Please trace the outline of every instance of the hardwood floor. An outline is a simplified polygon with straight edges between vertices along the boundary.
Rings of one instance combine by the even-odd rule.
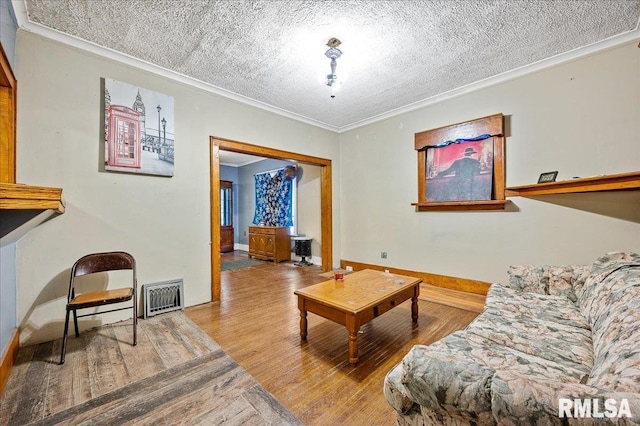
[[[307,425],[392,425],[396,414],[383,397],[383,381],[387,372],[396,365],[414,344],[429,344],[454,331],[464,328],[476,317],[477,313],[423,300],[419,300],[419,320],[416,326],[411,321],[410,302],[406,302],[363,326],[359,339],[359,364],[353,368],[348,361],[348,334],[344,327],[312,314],[308,314],[308,341],[301,343],[299,333],[299,313],[294,290],[326,280],[317,266],[297,267],[291,263],[270,264],[222,272],[222,301],[186,308],[186,314],[289,410]],[[244,254],[237,252],[223,255],[223,258],[241,259]],[[429,297],[437,298],[437,291]]]

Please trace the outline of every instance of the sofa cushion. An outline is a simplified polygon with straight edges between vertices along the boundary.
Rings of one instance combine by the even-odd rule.
[[[594,262],[581,290],[578,294],[577,303],[582,314],[587,320],[592,328],[598,316],[605,313],[608,309],[607,304],[605,303],[611,289],[608,287],[610,280],[606,280],[612,272],[621,268],[631,267],[640,265],[640,255],[634,253],[612,252],[600,257]]]
[[[510,266],[507,271],[509,279],[509,287],[521,292],[527,292],[541,294],[547,294],[548,286],[548,278],[545,273],[545,269],[543,266],[523,265],[519,265],[517,266]]]
[[[546,322],[560,323],[579,328],[590,329],[589,325],[586,320],[581,314],[578,308],[565,297],[561,296],[549,296],[532,293],[524,293],[505,286],[500,284],[493,284],[490,288],[485,301],[485,311],[506,316],[517,320],[536,319]]]
[[[566,297],[573,302],[577,302],[577,295],[581,290],[587,277],[588,277],[590,270],[589,266],[585,265],[568,265],[566,266],[550,266],[547,271],[548,275],[548,294],[554,296],[562,296]]]
[[[535,318],[522,318],[514,319],[497,313],[485,312],[466,328],[468,340],[480,346],[508,348],[531,356],[549,361],[561,367],[562,372],[565,376],[572,377],[574,381],[580,381],[582,377],[590,374],[593,364],[593,353],[592,342],[589,330],[561,323],[556,323]],[[539,359],[535,363],[542,363]]]
[[[519,266],[510,266],[508,270],[509,282],[509,287],[519,292],[528,293],[535,293],[539,294],[565,297],[573,302],[577,300],[577,291],[581,291],[585,280],[590,270],[589,266],[581,265],[553,266],[544,266],[523,265]]]
[[[577,381],[590,373],[594,362],[592,337],[588,324],[576,305],[564,296],[551,296],[532,293],[522,293],[499,284],[493,284],[488,292],[485,309],[482,314],[467,327],[467,338],[479,345],[498,345],[541,358],[562,366]]]

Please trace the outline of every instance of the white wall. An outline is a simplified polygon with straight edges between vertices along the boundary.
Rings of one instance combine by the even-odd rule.
[[[321,232],[321,177],[322,167],[304,164],[299,166],[301,170],[298,182],[298,203],[297,207],[298,227],[298,233],[312,238],[311,247],[312,258],[307,258],[308,262],[312,260],[316,264],[321,264],[322,260],[322,256],[321,247],[322,243]]]
[[[0,357],[4,354],[9,343],[16,329],[17,320],[16,299],[16,295],[17,291],[16,286],[15,265],[16,253],[16,244],[13,243],[0,247]]]
[[[588,57],[347,132],[340,136],[342,165],[340,201],[342,208],[341,237],[342,259],[488,281],[505,281],[508,264],[546,264],[589,263],[606,251],[623,250],[640,251],[640,193],[549,196],[537,200],[519,197],[510,198],[512,206],[505,212],[416,212],[410,204],[417,201],[417,154],[414,148],[414,133],[501,112],[509,117],[510,126],[506,141],[507,186],[535,183],[541,172],[559,170],[558,179],[627,172],[640,170],[640,51],[634,43]],[[388,251],[388,259],[381,260],[380,251]]]
[[[5,353],[10,341],[17,326],[17,321],[16,296],[17,288],[15,264],[16,246],[15,242],[0,245],[0,359]],[[11,66],[13,69],[15,66],[15,44],[17,25],[14,13],[13,8],[10,2],[2,0],[0,3],[0,41]]]
[[[220,97],[120,63],[77,50],[20,30],[17,43],[18,105],[18,182],[62,187],[67,206],[64,214],[39,226],[18,242],[17,254],[18,308],[22,342],[34,343],[61,337],[69,270],[75,260],[89,252],[115,250],[130,251],[137,260],[140,285],[179,277],[184,279],[186,305],[192,305],[210,301],[209,136],[216,136],[331,159],[336,170],[333,174],[334,194],[338,193],[340,179],[338,135],[334,133]],[[176,114],[176,160],[174,178],[167,178],[99,172],[100,106],[100,77],[111,78],[157,91],[174,97]],[[334,241],[339,241],[339,198],[334,198]],[[339,244],[334,244],[334,256],[336,262],[340,259]],[[108,321],[128,315],[123,313]]]
[[[15,68],[15,50],[16,32],[18,27],[13,7],[10,1],[2,0],[0,3],[0,40],[8,60],[12,68]]]

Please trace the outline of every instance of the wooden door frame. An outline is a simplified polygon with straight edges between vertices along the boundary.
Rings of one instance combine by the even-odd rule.
[[[326,272],[332,269],[332,179],[331,160],[322,158],[235,141],[217,137],[210,136],[210,196],[211,264],[211,283],[212,301],[220,301],[221,293],[219,225],[220,221],[220,163],[219,154],[220,150],[235,152],[274,159],[287,160],[321,167],[321,242],[322,270]]]

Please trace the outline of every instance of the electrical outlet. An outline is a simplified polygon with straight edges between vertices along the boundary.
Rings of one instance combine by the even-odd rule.
[[[383,252],[385,251],[381,252],[381,258],[383,259],[387,259],[387,252]]]
[[[351,266],[347,266],[345,267],[346,271],[352,272],[353,271],[353,267]]]

